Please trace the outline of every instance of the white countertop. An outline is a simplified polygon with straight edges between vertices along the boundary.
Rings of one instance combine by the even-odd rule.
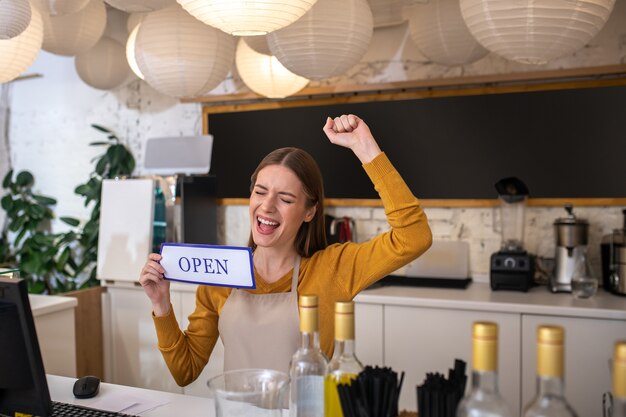
[[[76,307],[78,303],[77,299],[72,297],[57,296],[33,294],[29,294],[29,300],[34,317]]]
[[[606,319],[626,320],[626,298],[611,294],[601,289],[592,297],[588,299],[577,299],[568,293],[561,293],[553,294],[545,287],[534,287],[528,293],[511,291],[492,291],[489,284],[473,282],[465,289],[453,289],[401,286],[386,286],[364,290],[355,299],[356,303],[451,309],[549,315]]]

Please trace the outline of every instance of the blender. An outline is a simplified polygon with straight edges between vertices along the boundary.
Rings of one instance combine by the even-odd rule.
[[[501,220],[501,228],[502,242],[500,250],[491,255],[490,264],[490,284],[492,290],[506,290],[527,292],[534,282],[535,261],[533,256],[527,253],[523,244],[525,214],[528,192],[526,185],[516,177],[509,177],[498,181],[495,186],[499,196]]]

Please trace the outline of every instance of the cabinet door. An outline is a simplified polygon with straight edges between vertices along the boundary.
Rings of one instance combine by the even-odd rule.
[[[355,305],[355,353],[363,365],[380,366],[384,366],[383,355],[383,306],[374,304],[365,304],[356,302]]]
[[[576,411],[579,416],[602,416],[602,394],[611,390],[610,362],[615,341],[626,338],[626,321],[545,316],[524,315],[522,319],[522,363],[524,364],[522,372],[522,405],[527,404],[534,396],[536,392],[536,331],[538,326],[542,324],[551,324],[563,326],[565,330],[565,395]]]
[[[207,364],[202,372],[194,382],[184,387],[184,393],[191,395],[205,397],[209,397],[209,391],[207,386],[207,382],[211,377],[219,375],[223,373],[224,361],[224,348],[220,337],[215,346]],[[188,317],[195,309],[195,292],[183,292],[181,295],[182,314],[179,320],[181,328],[185,329],[188,324]]]
[[[461,359],[467,363],[468,388],[471,384],[471,329],[474,321],[491,321],[499,324],[499,381],[500,391],[509,404],[515,415],[520,408],[519,389],[520,377],[520,314],[494,313],[472,311],[393,306],[384,306],[384,363],[399,373],[404,370],[405,376],[399,403],[399,409],[417,410],[416,387],[424,382],[427,373],[439,372],[447,376],[448,370],[454,366],[455,359]]]
[[[109,286],[104,300],[108,300],[110,332],[108,334],[109,360],[110,380],[106,382],[118,384],[178,393],[182,392],[173,379],[158,348],[156,333],[151,315],[152,307],[150,301],[141,288],[131,287],[119,287]],[[177,300],[178,294],[173,291],[172,300],[177,316],[181,316],[176,308],[182,304]]]

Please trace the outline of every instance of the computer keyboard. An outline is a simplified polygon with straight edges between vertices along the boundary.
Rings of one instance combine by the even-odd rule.
[[[115,412],[99,410],[86,407],[74,404],[71,404],[52,401],[53,410],[51,417],[139,417],[132,415],[126,414],[119,412]]]

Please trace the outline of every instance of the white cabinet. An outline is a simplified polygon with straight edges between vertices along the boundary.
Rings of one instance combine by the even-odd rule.
[[[383,353],[383,305],[363,304],[355,303],[355,353],[363,365],[378,366],[383,366],[384,362]]]
[[[76,356],[75,315],[76,299],[67,297],[29,294],[29,298],[38,340],[46,373],[70,377],[77,377]]]
[[[151,312],[151,303],[141,287],[123,283],[108,286],[106,296],[105,324],[108,316],[107,335],[105,342],[108,353],[105,357],[107,372],[107,382],[118,384],[205,397],[209,395],[206,383],[210,377],[223,372],[223,347],[221,341],[217,343],[209,362],[202,373],[195,382],[185,387],[179,387],[174,381],[158,348],[158,343]],[[187,317],[195,308],[195,286],[183,285],[171,285],[171,303],[182,330],[186,328],[188,323]]]
[[[453,368],[455,359],[461,359],[467,363],[468,387],[470,384],[472,343],[471,345],[472,323],[476,321],[491,321],[499,324],[499,380],[501,393],[514,410],[518,410],[520,401],[519,384],[521,372],[519,359],[520,355],[520,316],[516,314],[395,306],[384,306],[384,364],[399,373],[404,370],[405,375],[398,409],[417,410],[416,387],[424,382],[427,373],[441,373],[447,377],[449,369]]]
[[[579,416],[602,416],[602,394],[611,390],[611,375],[610,365],[615,341],[626,339],[626,322],[618,320],[577,318],[536,315],[524,315],[522,319],[522,338],[524,342],[522,346],[522,394],[523,404],[528,403],[534,397],[536,390],[536,328],[542,324],[551,324],[563,326],[565,330],[565,393],[567,398],[577,412]]]

